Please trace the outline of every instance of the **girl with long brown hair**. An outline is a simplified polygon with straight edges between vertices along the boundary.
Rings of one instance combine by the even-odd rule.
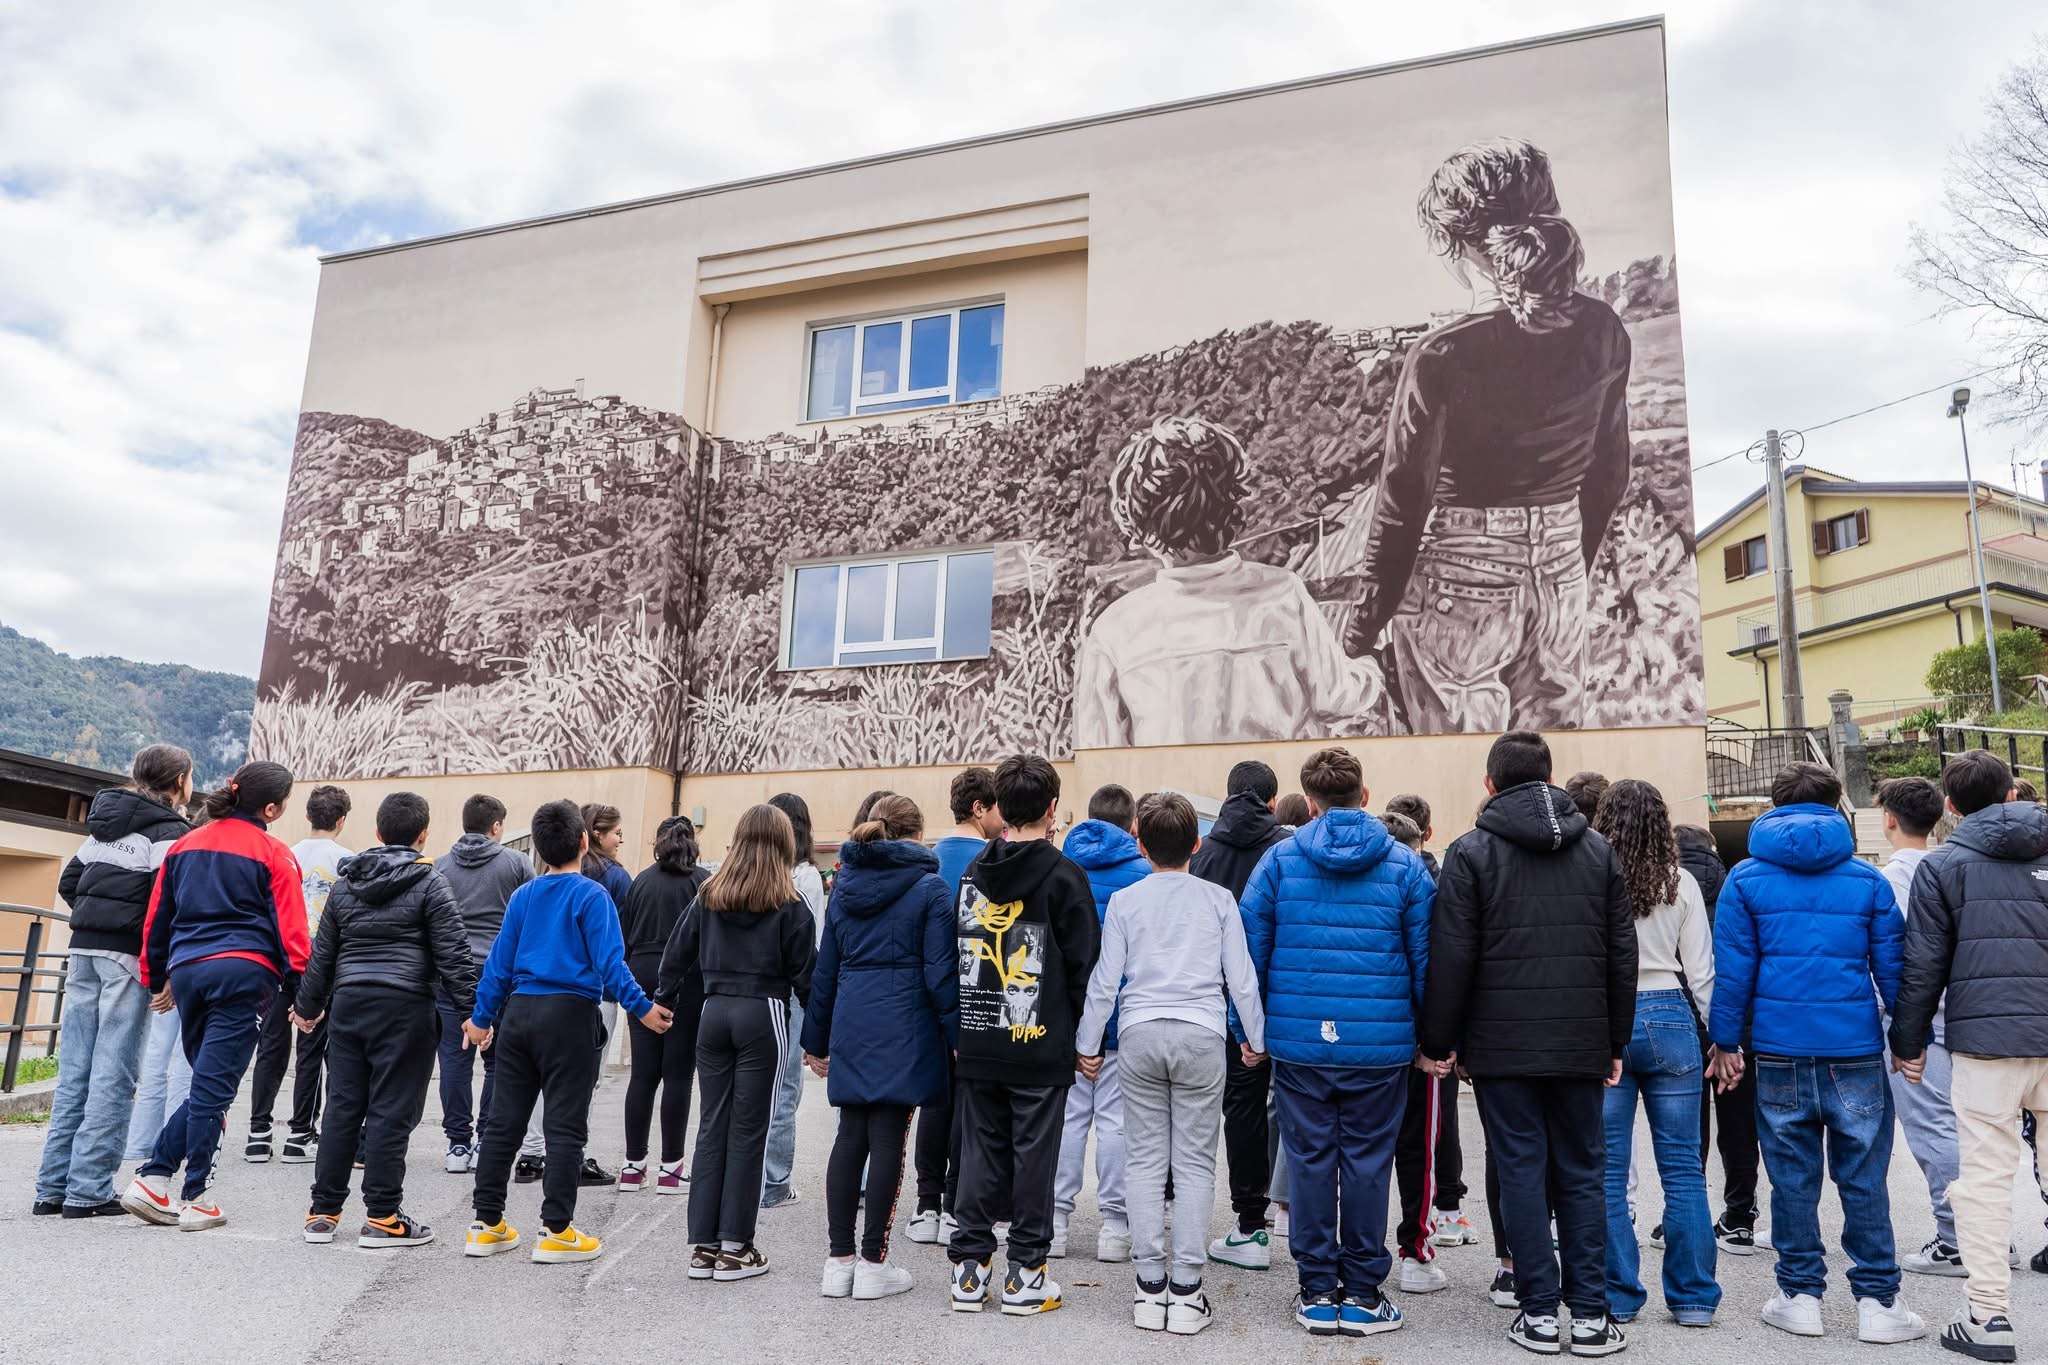
[[[1653,1149],[1665,1198],[1663,1286],[1667,1307],[1681,1326],[1710,1326],[1722,1294],[1714,1276],[1718,1251],[1706,1192],[1700,1131],[1703,1096],[1700,1027],[1711,1005],[1714,977],[1711,934],[1704,902],[1693,876],[1681,867],[1675,834],[1663,796],[1648,782],[1628,778],[1611,784],[1599,801],[1593,825],[1617,854],[1633,911],[1638,948],[1638,984],[1635,1026],[1619,1079],[1605,1096],[1608,1296],[1614,1319],[1632,1321],[1648,1300],[1640,1277],[1640,1252],[1629,1211],[1627,1188],[1638,1095],[1649,1117]]]
[[[796,852],[792,823],[778,808],[764,804],[748,808],[738,821],[726,856],[679,921],[662,957],[656,999],[673,1007],[691,970],[701,971],[706,995],[698,1031],[697,1064],[701,1111],[690,1193],[691,1278],[732,1281],[767,1273],[768,1260],[754,1245],[768,1127],[781,1066],[788,1053],[790,1000],[808,998],[815,955],[813,917],[791,881]]]

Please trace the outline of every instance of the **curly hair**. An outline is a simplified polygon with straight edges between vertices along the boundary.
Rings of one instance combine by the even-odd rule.
[[[1635,918],[1642,919],[1661,906],[1674,902],[1678,896],[1680,864],[1676,839],[1666,804],[1658,789],[1645,781],[1625,779],[1612,783],[1600,799],[1593,827],[1608,839],[1620,861]]]
[[[1227,550],[1241,526],[1250,470],[1248,458],[1238,438],[1224,427],[1197,417],[1160,417],[1120,449],[1110,475],[1110,513],[1118,529],[1132,544],[1167,553],[1218,555]]]
[[[1434,250],[1447,257],[1469,247],[1485,255],[1500,296],[1518,326],[1535,331],[1573,295],[1585,255],[1577,231],[1561,215],[1549,159],[1541,150],[1523,139],[1495,138],[1472,143],[1442,162],[1418,199],[1417,217]]]

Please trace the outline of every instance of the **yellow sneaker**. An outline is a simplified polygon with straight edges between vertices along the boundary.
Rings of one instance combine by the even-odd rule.
[[[465,1240],[464,1255],[474,1257],[486,1257],[513,1250],[521,1244],[521,1234],[502,1218],[494,1225],[487,1225],[480,1221],[472,1221]]]
[[[601,1254],[602,1244],[600,1240],[580,1232],[571,1226],[559,1232],[545,1232],[536,1244],[531,1259],[539,1263],[573,1262],[593,1260]]]

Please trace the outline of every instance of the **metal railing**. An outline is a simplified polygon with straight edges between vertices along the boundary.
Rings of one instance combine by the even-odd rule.
[[[1706,740],[1709,794],[1717,801],[1751,798],[1767,800],[1775,776],[1792,762],[1813,762],[1832,767],[1830,739],[1827,729],[1753,729],[1718,720],[1709,728]]]
[[[1992,727],[1965,723],[1944,723],[1938,729],[1937,748],[1944,769],[1951,756],[1973,748],[2002,753],[2015,775],[2042,774],[2048,780],[2048,731]],[[2038,758],[2040,762],[2024,762],[2022,754]]]
[[[0,916],[26,916],[29,920],[23,949],[0,951],[0,986],[12,977],[14,989],[11,1013],[6,1023],[0,1023],[0,1038],[5,1041],[4,1061],[0,1061],[0,1094],[14,1091],[25,1038],[32,1033],[45,1036],[44,1056],[55,1055],[60,1030],[68,952],[46,952],[43,948],[49,923],[69,923],[70,916],[58,910],[0,902]],[[48,996],[55,1000],[48,1023],[30,1023],[32,1005],[38,996]],[[39,980],[53,983],[38,985]]]

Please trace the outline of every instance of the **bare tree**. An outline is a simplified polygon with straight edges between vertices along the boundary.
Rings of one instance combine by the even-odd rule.
[[[1987,127],[1953,153],[1945,180],[1944,223],[1940,228],[1914,227],[1909,278],[1941,299],[1939,312],[1971,315],[1975,334],[1990,347],[1989,361],[2000,366],[1997,382],[2012,419],[2038,430],[2048,428],[2048,42],[2041,43],[2031,57],[2008,69],[1987,103]]]

